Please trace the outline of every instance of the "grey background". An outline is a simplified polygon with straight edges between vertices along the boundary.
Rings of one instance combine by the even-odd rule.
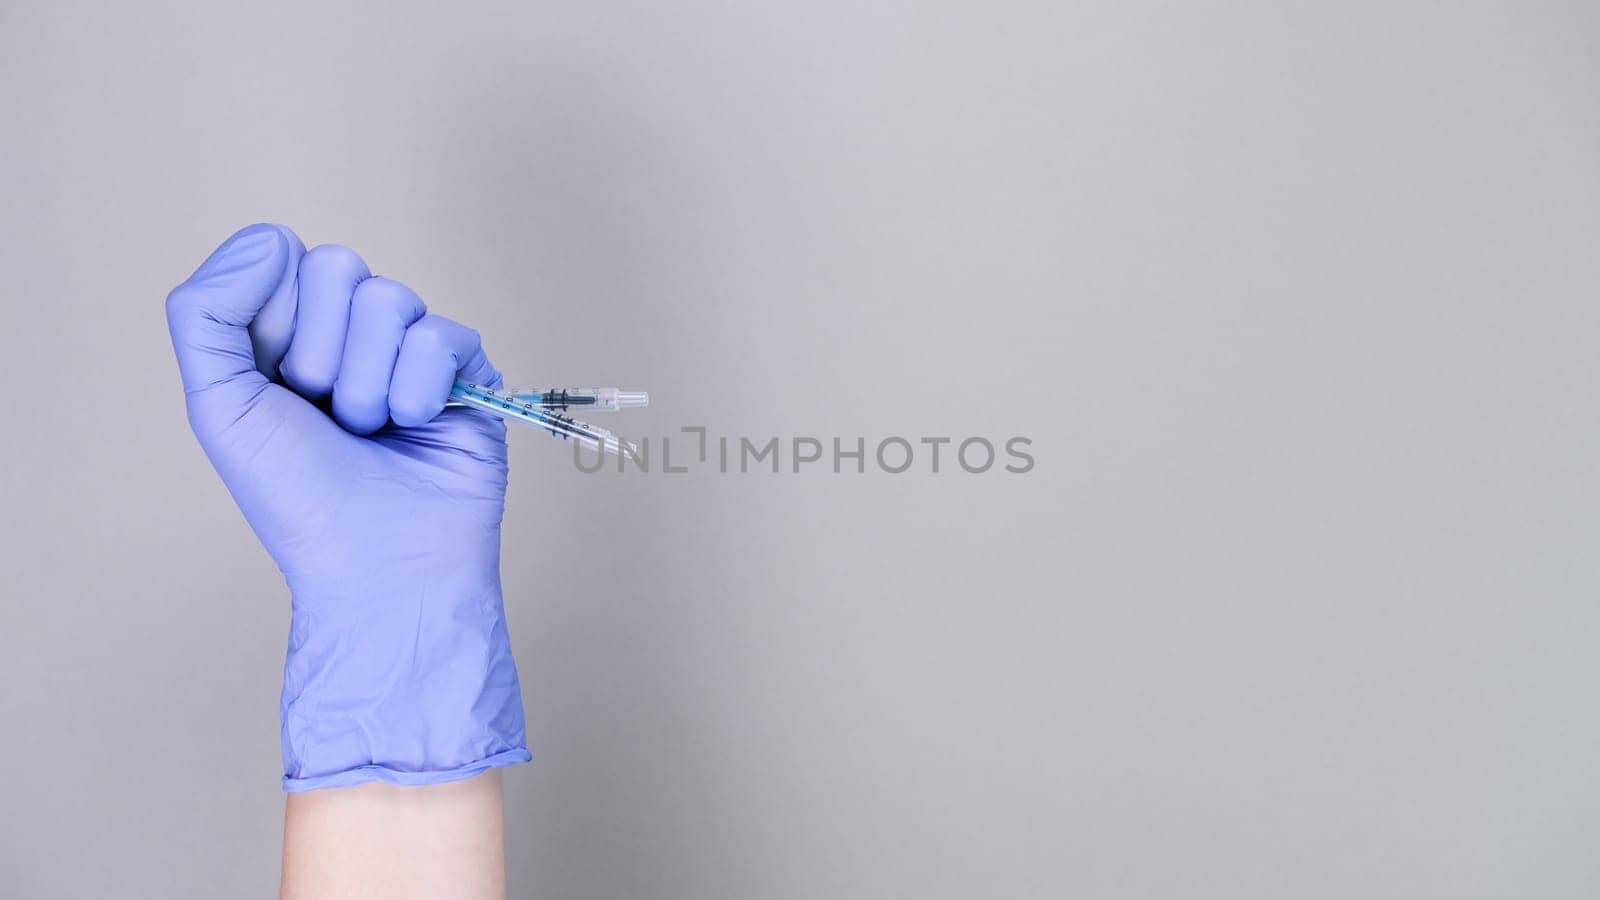
[[[557,441],[514,431],[504,576],[536,761],[506,775],[512,896],[551,898],[1104,898],[1593,897],[1600,893],[1600,651],[1595,384],[1600,272],[1600,18],[1587,3],[376,3],[8,3],[0,4],[0,249],[5,324],[0,687],[0,894],[23,897],[260,897],[275,891],[281,823],[276,707],[288,609],[282,583],[188,433],[161,310],[163,295],[233,228],[261,219],[286,222],[310,242],[347,242],[444,313],[478,326],[512,379],[649,387],[658,404],[624,423],[637,436],[698,424],[731,436],[1031,436],[1038,465],[1031,474],[770,475],[583,476]]]

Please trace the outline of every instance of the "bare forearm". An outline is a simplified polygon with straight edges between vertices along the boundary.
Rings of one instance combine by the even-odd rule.
[[[437,898],[441,900],[482,900],[505,897],[501,783],[498,771],[492,770],[471,779],[409,788],[379,782],[289,795],[286,808],[282,892],[284,900],[320,900],[324,898]]]

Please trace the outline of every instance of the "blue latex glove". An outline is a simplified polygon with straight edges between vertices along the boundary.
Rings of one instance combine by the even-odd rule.
[[[444,405],[455,378],[497,386],[500,380],[473,330],[426,312],[420,299],[401,283],[373,276],[355,252],[333,244],[305,251],[299,238],[281,225],[252,225],[231,236],[167,299],[166,312],[183,382],[191,427],[245,516],[287,579],[294,603],[281,705],[285,790],[296,791],[381,780],[403,784],[437,783],[528,760],[519,685],[504,620],[499,574],[499,542],[507,475],[504,422],[489,415]]]

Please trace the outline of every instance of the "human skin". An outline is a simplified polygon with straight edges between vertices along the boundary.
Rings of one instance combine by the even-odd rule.
[[[281,897],[285,900],[321,900],[325,898],[429,898],[433,900],[484,900],[505,897],[501,780],[497,769],[469,779],[427,786],[399,786],[380,782],[287,795]]]

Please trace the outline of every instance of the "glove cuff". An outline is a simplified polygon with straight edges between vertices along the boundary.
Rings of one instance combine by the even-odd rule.
[[[412,584],[406,590],[357,598],[341,597],[329,602],[295,603],[280,707],[285,790],[293,792],[379,781],[405,785],[440,783],[466,778],[491,768],[529,761],[520,691],[497,583],[464,590]]]
[[[401,771],[377,765],[367,765],[327,775],[299,778],[283,777],[283,787],[286,792],[295,793],[319,789],[344,787],[376,781],[408,786],[436,784],[469,778],[489,769],[524,763],[531,760],[531,753],[523,747],[506,751],[470,764],[446,771],[413,772]]]

